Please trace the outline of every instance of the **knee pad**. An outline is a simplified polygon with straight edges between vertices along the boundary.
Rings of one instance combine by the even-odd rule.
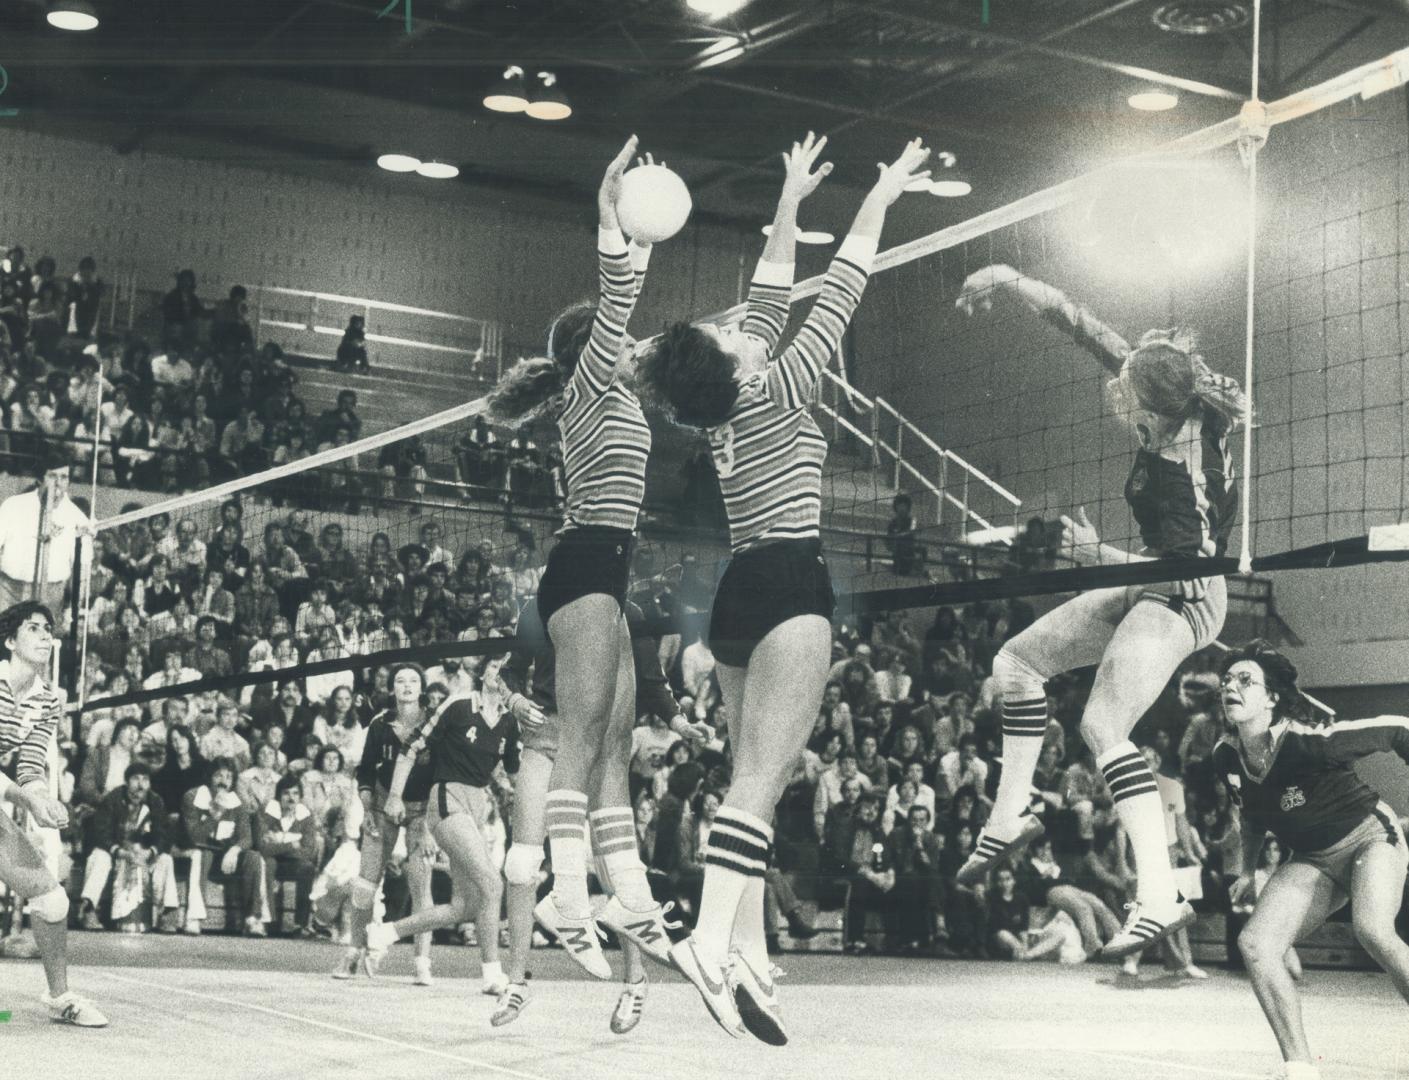
[[[993,662],[993,675],[1004,697],[1014,695],[1019,699],[1045,697],[1045,686],[1048,676],[1019,656],[1012,652],[1006,646],[999,651]]]
[[[352,906],[359,911],[371,911],[374,905],[378,886],[360,877],[353,880],[351,885],[350,896]]]
[[[507,854],[504,864],[504,878],[510,886],[523,886],[535,884],[544,858],[544,849],[542,845],[531,845],[514,843]]]
[[[57,886],[41,896],[29,898],[29,907],[32,915],[50,924],[61,924],[67,921],[70,908],[69,898],[62,887]]]

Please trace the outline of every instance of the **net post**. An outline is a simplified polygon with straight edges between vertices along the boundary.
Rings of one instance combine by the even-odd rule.
[[[936,522],[936,527],[942,527],[944,520],[944,504],[947,491],[947,481],[949,462],[949,457],[946,453],[941,456],[939,485],[940,491],[937,499]]]
[[[1258,190],[1258,157],[1268,138],[1270,127],[1267,108],[1259,98],[1260,66],[1260,28],[1261,0],[1255,0],[1253,14],[1253,41],[1251,71],[1251,99],[1242,106],[1239,117],[1238,151],[1247,173],[1246,255],[1247,263],[1246,283],[1243,434],[1243,483],[1240,490],[1241,542],[1239,573],[1246,576],[1252,573],[1251,502],[1252,456],[1253,443],[1252,432],[1254,377],[1256,261]]]
[[[903,450],[904,426],[897,427],[894,455],[895,461],[893,486],[899,491],[901,480],[901,466]]]

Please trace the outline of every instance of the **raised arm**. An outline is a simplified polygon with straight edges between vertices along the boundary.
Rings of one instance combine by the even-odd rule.
[[[1331,765],[1343,765],[1377,752],[1393,752],[1409,763],[1409,716],[1383,715],[1368,719],[1339,721],[1323,726],[1295,724],[1292,729],[1314,746],[1320,740],[1326,762]]]
[[[977,310],[991,310],[994,295],[1001,292],[1011,295],[1041,317],[1067,334],[1074,342],[1097,358],[1111,374],[1118,374],[1131,347],[1121,336],[1094,316],[1088,309],[1072,300],[1054,286],[1024,275],[1007,265],[995,264],[977,271],[966,279],[956,306],[970,316]]]
[[[811,131],[802,143],[794,143],[790,152],[784,154],[785,180],[769,236],[751,283],[742,330],[762,341],[770,355],[777,346],[787,323],[794,280],[798,207],[802,200],[809,196],[832,170],[832,163],[825,162],[813,172],[813,165],[827,143],[826,136],[818,140]]]
[[[627,327],[640,284],[616,211],[616,202],[620,194],[622,176],[637,146],[637,138],[633,135],[608,167],[599,190],[599,219],[598,242],[599,268],[599,298],[589,338],[573,374],[572,384],[579,392],[599,396],[607,391],[613,378],[615,365],[625,340]]]
[[[917,139],[912,141],[892,165],[880,165],[880,177],[862,204],[849,233],[829,268],[820,296],[790,346],[767,373],[768,397],[784,408],[795,410],[807,407],[822,371],[837,349],[864,290],[888,209],[911,181],[930,175],[921,168],[930,153]]]

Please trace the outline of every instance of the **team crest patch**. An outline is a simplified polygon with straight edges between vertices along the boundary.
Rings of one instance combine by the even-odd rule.
[[[1284,792],[1280,800],[1280,807],[1283,812],[1289,812],[1306,804],[1306,797],[1300,788],[1296,786],[1290,786]]]

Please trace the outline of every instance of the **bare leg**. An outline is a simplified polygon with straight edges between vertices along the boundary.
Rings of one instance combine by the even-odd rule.
[[[1409,1003],[1409,946],[1397,934],[1395,923],[1403,895],[1406,873],[1404,850],[1385,843],[1377,843],[1365,849],[1354,864],[1351,884],[1353,925],[1358,941],[1391,978],[1403,998]]]
[[[1285,962],[1285,954],[1300,938],[1317,929],[1346,899],[1330,879],[1309,864],[1289,862],[1277,869],[1258,899],[1252,917],[1239,935],[1238,943],[1251,978],[1255,994],[1271,1026],[1285,1061],[1313,1062],[1306,1038],[1299,997]]]
[[[454,887],[452,903],[434,906],[393,923],[393,930],[402,938],[448,926],[454,926],[470,917],[478,909],[480,947],[486,963],[497,959],[498,937],[497,933],[500,892],[498,874],[491,864],[480,830],[472,815],[461,812],[443,820],[434,827],[433,834],[437,843],[449,856]]]
[[[1090,907],[1086,902],[1080,890],[1072,886],[1056,886],[1049,891],[1047,901],[1049,905],[1069,915],[1081,934],[1083,947],[1089,955],[1099,950],[1103,942],[1097,921]]]
[[[411,900],[413,915],[434,907],[432,888],[433,871],[430,862],[419,848],[408,843],[409,850],[405,865],[405,872]],[[415,935],[415,955],[419,958],[430,958],[433,932],[424,931]],[[413,828],[425,828],[424,822],[415,822]]]
[[[515,786],[512,826],[513,843],[541,849],[545,838],[544,802],[552,769],[552,759],[538,750],[525,748]],[[537,881],[523,883],[510,882],[507,886],[507,904],[510,950],[506,973],[510,983],[525,983],[533,930]]]
[[[59,887],[33,842],[7,814],[0,808],[0,878],[17,898],[36,899],[52,892]],[[51,995],[57,997],[67,992],[66,934],[67,930],[66,919],[51,923],[32,914],[31,925]]]

